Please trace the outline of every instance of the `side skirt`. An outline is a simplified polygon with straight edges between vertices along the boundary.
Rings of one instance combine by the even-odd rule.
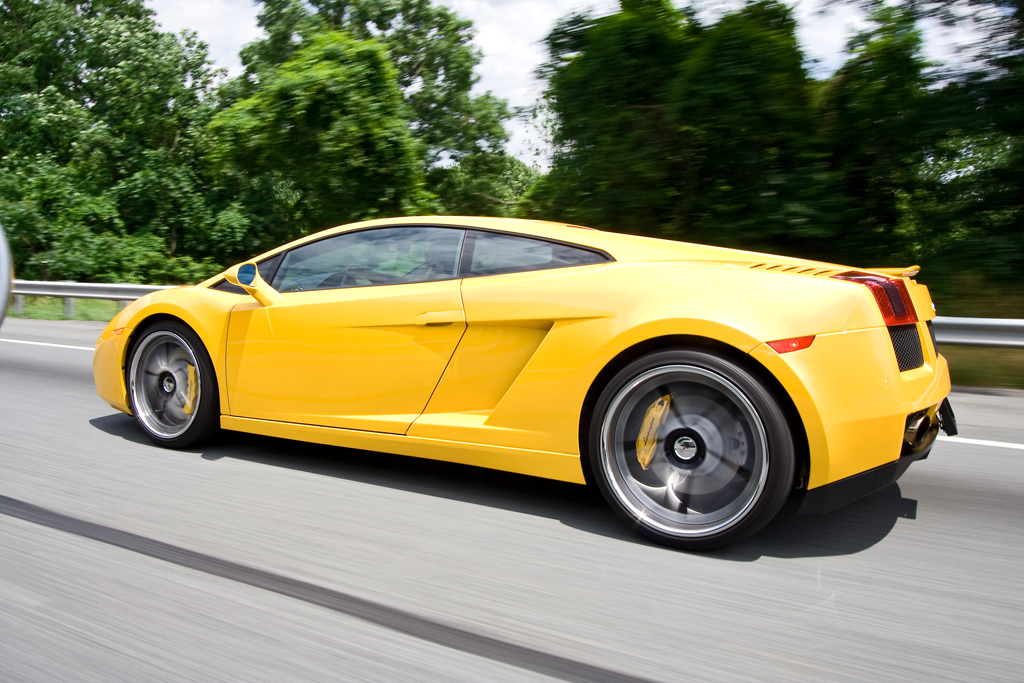
[[[481,444],[466,443],[419,437],[244,418],[222,415],[220,423],[222,429],[348,448],[383,452],[470,465],[581,484],[585,482],[579,455],[519,449]]]

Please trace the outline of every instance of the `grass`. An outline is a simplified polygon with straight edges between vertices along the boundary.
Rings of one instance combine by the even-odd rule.
[[[949,363],[953,385],[964,386],[1024,389],[1024,349],[1009,349],[941,345],[939,350]]]
[[[60,298],[26,296],[24,300],[24,307],[22,313],[15,313],[13,304],[8,307],[7,316],[13,318],[23,318],[47,320],[65,320],[64,311],[64,300]],[[102,300],[82,299],[76,299],[73,320],[109,322],[119,310],[118,302]]]
[[[975,274],[959,274],[943,280],[928,283],[927,278],[916,278],[919,283],[927,284],[936,306],[937,314],[942,316],[986,318],[1024,318],[1024,289],[1019,284],[995,282]]]

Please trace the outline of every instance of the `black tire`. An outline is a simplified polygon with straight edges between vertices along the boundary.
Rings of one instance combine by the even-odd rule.
[[[588,453],[594,478],[609,505],[643,536],[660,543],[687,550],[702,550],[733,543],[758,531],[778,513],[792,490],[795,473],[795,448],[789,424],[776,398],[751,372],[724,356],[709,351],[680,349],[653,353],[635,360],[614,376],[597,401],[589,429]]]
[[[196,333],[181,321],[161,320],[134,334],[126,365],[126,382],[129,404],[138,424],[155,443],[170,448],[188,448],[202,443],[218,431],[220,412],[217,379],[208,353]]]

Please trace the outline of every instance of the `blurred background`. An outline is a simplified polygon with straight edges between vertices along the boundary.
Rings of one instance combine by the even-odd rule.
[[[775,1],[670,3],[666,0],[625,0],[595,4],[405,0],[280,0],[199,3],[128,0],[3,0],[0,7],[0,220],[7,230],[18,276],[25,279],[170,284],[194,282],[299,235],[355,220],[406,214],[465,214],[544,218],[611,230],[799,256],[865,267],[919,265],[943,315],[1024,318],[1024,17],[1019,0],[914,0],[793,5]],[[1024,354],[1014,350],[972,351],[960,380],[1024,386]],[[36,300],[17,315],[59,317],[60,301]],[[113,304],[90,302],[75,315],[102,319],[113,314]],[[516,105],[480,86],[481,63],[491,48],[503,63],[490,62],[487,84]],[[218,69],[190,21],[217,40]],[[517,42],[509,37],[526,30],[539,39]]]

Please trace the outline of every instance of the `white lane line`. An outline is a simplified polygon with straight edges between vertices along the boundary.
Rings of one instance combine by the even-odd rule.
[[[1019,450],[1024,450],[1024,444],[1020,444],[987,440],[982,440],[959,437],[951,437],[939,434],[938,439],[940,440],[966,444],[984,446],[1004,448]]]
[[[0,342],[4,342],[20,344],[34,345],[48,347],[63,348],[90,351],[94,351],[94,347],[89,347],[70,345],[50,343],[31,341],[0,338]]]

